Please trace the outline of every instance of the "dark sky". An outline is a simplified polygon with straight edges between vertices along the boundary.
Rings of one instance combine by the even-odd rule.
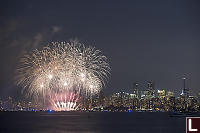
[[[46,1],[26,0],[22,1],[19,0],[15,1],[0,1],[0,58],[1,62],[0,69],[0,91],[1,95],[13,95],[20,89],[14,85],[14,74],[16,66],[20,56],[27,51],[42,47],[53,41],[67,41],[70,39],[78,38],[83,43],[94,46],[102,51],[108,58],[112,69],[109,83],[104,89],[107,94],[123,90],[130,92],[133,87],[133,82],[140,82],[140,89],[144,90],[147,85],[146,81],[151,80],[155,82],[156,89],[161,89],[172,90],[176,92],[180,92],[183,85],[181,79],[184,74],[188,78],[187,85],[193,93],[198,92],[200,88],[200,0],[191,0],[183,1],[169,0],[163,1],[159,0],[155,1],[151,0],[125,1],[107,0],[98,2],[93,0],[89,1],[83,0],[75,1]]]

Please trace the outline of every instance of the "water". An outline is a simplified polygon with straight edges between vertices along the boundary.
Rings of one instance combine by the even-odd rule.
[[[111,112],[51,112],[53,113],[45,112],[0,112],[0,133],[81,133],[79,132],[86,133],[95,133],[106,132],[117,133],[115,132],[123,133],[127,132],[136,133],[185,133],[185,117],[171,117],[166,113],[131,112],[130,113],[126,112],[122,113],[122,112],[115,113]]]

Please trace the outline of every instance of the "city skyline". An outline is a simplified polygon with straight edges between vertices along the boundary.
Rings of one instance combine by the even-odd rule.
[[[144,90],[140,90],[138,83],[134,83],[135,87],[132,89],[132,93],[128,93],[123,91],[117,92],[110,95],[105,96],[102,90],[97,94],[90,97],[79,97],[77,94],[76,97],[73,93],[69,94],[69,93],[58,95],[57,94],[52,97],[53,98],[51,102],[45,101],[39,102],[29,99],[17,99],[9,96],[6,98],[0,98],[0,111],[51,111],[49,112],[56,111],[78,111],[85,112],[89,111],[100,112],[98,111],[105,112],[133,112],[131,111],[140,112],[146,112],[144,111],[153,112],[199,112],[200,91],[197,95],[191,95],[187,90],[183,89],[181,94],[177,96],[172,91],[160,90],[156,90],[154,87],[154,82],[148,81],[147,84],[147,88]],[[69,97],[65,95],[72,95]],[[62,99],[64,95],[64,100]]]

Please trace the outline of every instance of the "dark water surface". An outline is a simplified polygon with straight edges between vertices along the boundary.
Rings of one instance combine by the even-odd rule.
[[[135,112],[127,113],[129,112],[120,113],[122,112],[117,113],[109,112],[54,112],[50,113],[46,112],[0,112],[0,133],[74,133],[85,132],[89,133],[104,132],[110,132],[114,133],[118,132],[123,133],[127,132],[134,133],[185,133],[185,117],[171,117],[166,113],[146,113]]]

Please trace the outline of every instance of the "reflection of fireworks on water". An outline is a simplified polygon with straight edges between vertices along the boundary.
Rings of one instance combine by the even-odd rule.
[[[110,69],[109,64],[105,61],[107,60],[105,56],[103,56],[99,50],[96,50],[92,47],[86,47],[82,44],[76,41],[73,41],[69,43],[53,43],[47,47],[44,47],[41,51],[37,50],[33,51],[31,55],[26,55],[21,61],[21,65],[19,66],[18,73],[19,71],[18,78],[18,84],[22,85],[25,91],[27,92],[28,96],[38,97],[43,98],[48,97],[48,93],[57,92],[77,92],[82,95],[92,95],[97,93],[101,89],[104,84],[105,86],[105,81],[108,77]]]
[[[59,93],[61,94],[56,93],[54,94],[52,94],[50,100],[50,107],[52,110],[59,111],[73,111],[78,109],[79,105],[79,99],[78,95],[77,95],[73,93]]]

